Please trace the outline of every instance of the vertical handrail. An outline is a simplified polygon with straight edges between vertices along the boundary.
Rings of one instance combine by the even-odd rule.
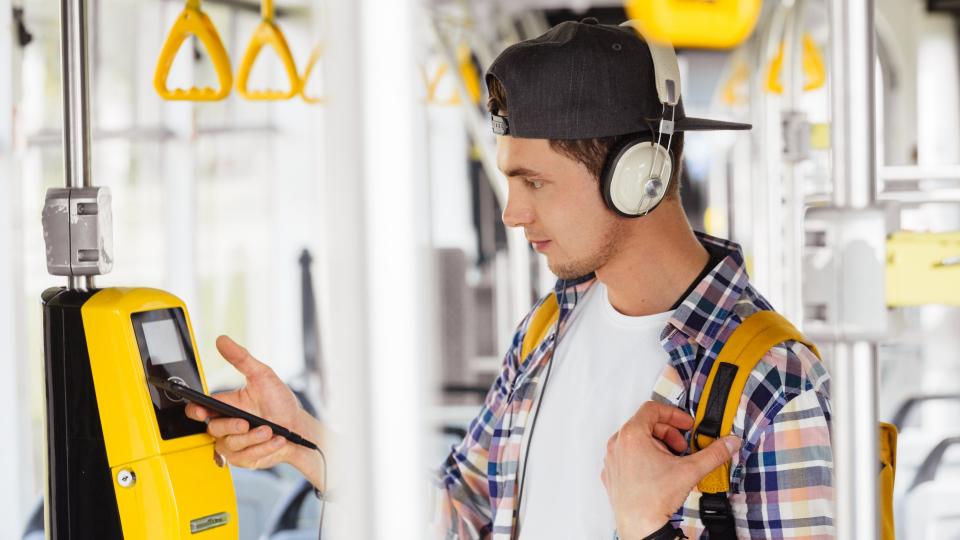
[[[61,0],[60,4],[62,97],[63,103],[63,137],[65,184],[67,188],[83,188],[92,186],[90,170],[90,130],[88,68],[87,25],[87,3],[83,0]],[[94,276],[67,276],[67,288],[83,290],[94,287]]]
[[[506,227],[506,232],[508,247],[510,300],[509,305],[509,315],[504,314],[506,320],[516,320],[523,317],[529,311],[532,301],[531,251],[522,229]],[[506,178],[496,165],[496,147],[486,117],[470,99],[462,99],[461,106],[472,142],[479,148],[481,164],[501,208],[506,208],[508,191]],[[453,43],[444,33],[439,22],[433,17],[433,30],[438,43],[440,52],[449,65],[458,65],[457,57]],[[470,96],[469,91],[460,71],[456,70],[454,80],[461,95]]]
[[[781,251],[783,263],[782,276],[783,285],[781,289],[784,315],[801,329],[804,316],[802,294],[802,263],[804,239],[804,220],[805,194],[803,182],[804,177],[796,159],[782,164],[783,177],[782,198],[784,204],[781,210],[784,223],[781,233]],[[801,109],[801,97],[803,93],[802,49],[801,45],[804,25],[806,20],[806,1],[798,0],[790,13],[785,35],[781,43],[785,51],[786,74],[783,78],[785,90],[783,96],[785,106],[781,110],[781,114],[793,115],[798,114]],[[782,129],[784,145],[788,144],[786,131]]]
[[[833,203],[838,209],[859,210],[868,208],[874,203],[876,170],[875,154],[874,81],[875,57],[874,0],[834,0],[830,5],[831,44],[832,156],[835,184]],[[877,470],[878,466],[877,429],[877,352],[875,344],[860,337],[852,338],[842,336],[836,345],[833,364],[834,392],[833,440],[835,468],[836,538],[877,539],[878,533]]]

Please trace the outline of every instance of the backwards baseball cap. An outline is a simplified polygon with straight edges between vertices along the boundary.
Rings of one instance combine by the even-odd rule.
[[[508,117],[493,112],[493,130],[499,134],[523,138],[582,139],[615,136],[654,130],[661,120],[673,120],[673,131],[714,130],[744,130],[752,128],[747,124],[688,117],[684,113],[681,99],[675,97],[676,107],[665,107],[662,98],[668,91],[679,93],[679,73],[673,73],[668,83],[676,83],[678,87],[665,89],[662,81],[659,89],[656,69],[664,69],[664,48],[672,55],[672,47],[659,45],[649,46],[632,26],[601,25],[593,17],[579,22],[569,21],[558,24],[539,37],[514,44],[503,51],[489,67],[486,77],[488,85],[493,77],[503,86],[509,99]]]

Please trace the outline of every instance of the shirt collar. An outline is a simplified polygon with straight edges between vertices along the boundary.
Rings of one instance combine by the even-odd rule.
[[[706,349],[710,349],[716,342],[718,335],[728,317],[748,286],[748,277],[741,248],[737,243],[696,232],[697,239],[709,250],[722,253],[722,259],[693,289],[674,312],[661,336],[668,353],[678,345],[691,340]],[[684,339],[680,339],[676,332],[680,333]]]
[[[711,252],[720,252],[722,259],[692,290],[673,313],[660,337],[668,354],[681,345],[692,341],[707,349],[713,346],[725,321],[749,284],[741,247],[733,242],[696,232],[697,239]],[[558,280],[554,289],[560,308],[561,323],[577,303],[581,295],[594,284],[596,278],[594,272],[578,278],[567,280]]]
[[[554,291],[560,310],[560,319],[561,323],[565,320],[567,315],[576,305],[583,294],[595,283],[596,279],[595,273],[592,272],[588,274],[574,279],[558,279],[554,287]]]

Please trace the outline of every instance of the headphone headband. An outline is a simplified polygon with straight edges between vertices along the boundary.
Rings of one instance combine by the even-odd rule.
[[[639,22],[635,20],[629,20],[620,24],[621,27],[629,27],[635,30],[645,42],[649,48],[654,66],[657,93],[659,101],[666,106],[677,107],[681,93],[679,64],[672,44],[656,42],[645,35]]]

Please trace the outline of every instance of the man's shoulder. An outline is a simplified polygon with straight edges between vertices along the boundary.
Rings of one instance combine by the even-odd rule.
[[[830,376],[816,352],[801,341],[787,340],[771,347],[753,369],[742,394],[739,408],[742,428],[749,431],[765,427],[792,401],[806,392],[813,393],[821,405],[820,414],[829,418]],[[758,311],[772,309],[768,302],[749,287],[735,309],[735,318],[742,320]]]
[[[761,386],[771,393],[779,394],[788,399],[805,391],[812,390],[829,395],[829,375],[817,353],[801,341],[787,340],[773,346],[762,358],[755,368],[751,377],[753,384],[748,383],[745,393]],[[734,316],[738,322],[759,311],[775,311],[768,301],[752,288],[748,287],[734,309]]]

